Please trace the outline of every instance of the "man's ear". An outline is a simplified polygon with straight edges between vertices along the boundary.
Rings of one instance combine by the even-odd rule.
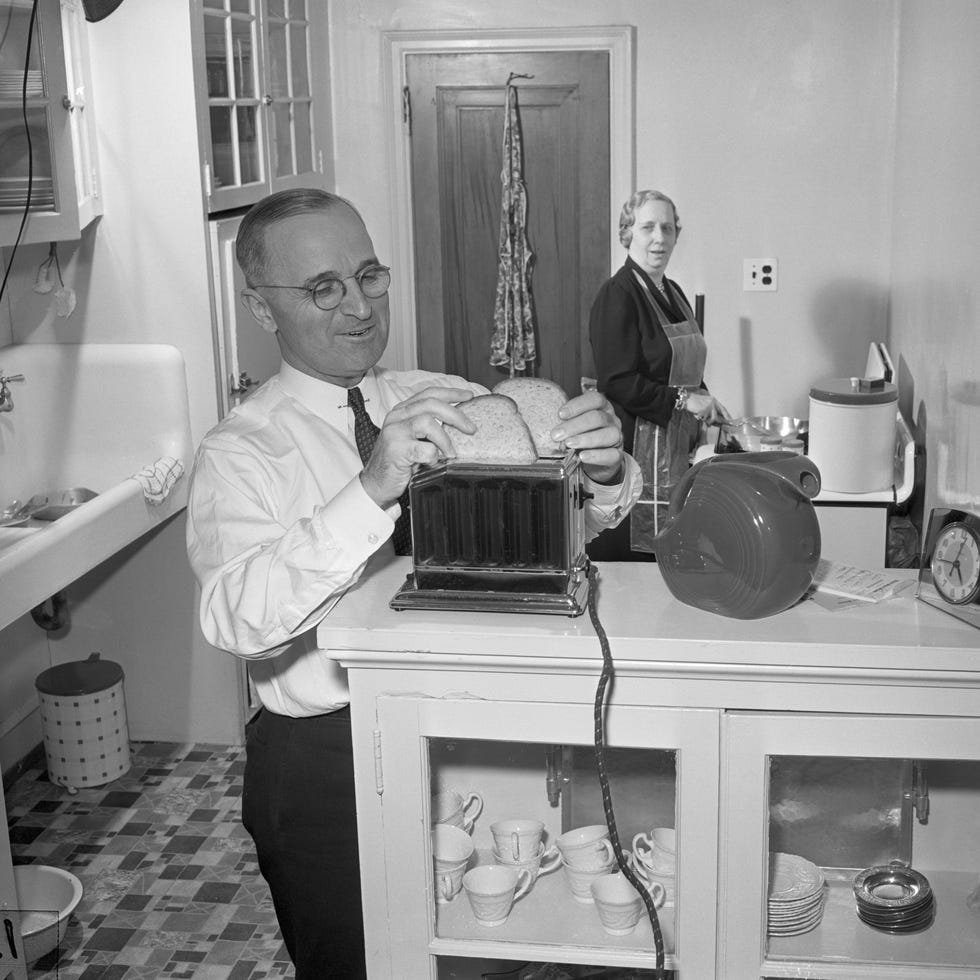
[[[242,290],[241,295],[242,302],[259,325],[270,334],[276,334],[277,326],[270,310],[264,299],[254,290],[247,288]]]

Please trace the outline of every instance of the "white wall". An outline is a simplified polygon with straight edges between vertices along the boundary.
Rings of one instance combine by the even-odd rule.
[[[925,511],[934,506],[970,507],[980,512],[980,444],[975,436],[980,426],[980,185],[980,125],[980,5],[973,0],[903,0],[898,64],[896,168],[893,208],[891,318],[894,353],[900,356],[903,385],[900,394],[907,417],[916,420],[919,442],[926,447]]]
[[[337,189],[362,208],[380,253],[397,267],[404,257],[392,254],[391,178],[384,141],[381,32],[385,30],[539,28],[619,24],[636,26],[636,184],[668,191],[678,205],[684,227],[670,270],[688,293],[705,292],[709,386],[734,413],[807,415],[810,384],[863,369],[870,340],[887,340],[891,181],[893,163],[896,0],[758,0],[736,3],[725,0],[614,0],[599,5],[589,0],[501,0],[494,4],[463,4],[449,0],[363,0],[331,5],[331,56],[333,60]],[[774,255],[779,260],[780,288],[774,295],[742,292],[742,258]],[[615,201],[614,221],[623,201]]]
[[[189,4],[184,0],[127,0],[105,20],[89,25],[93,97],[97,120],[104,215],[76,241],[58,245],[64,280],[78,292],[78,306],[69,319],[55,318],[48,296],[36,295],[30,288],[38,265],[47,255],[47,245],[18,249],[0,317],[0,342],[166,342],[183,352],[187,371],[192,433],[195,444],[217,419],[205,214],[199,173],[192,68]],[[183,552],[184,518],[182,514],[68,588],[73,627],[63,635],[47,637],[27,615],[0,634],[0,768],[7,768],[41,739],[33,677],[48,665],[85,658],[92,649],[124,665],[130,733],[133,738],[234,742],[241,739],[238,662],[206,644],[197,624],[197,588]]]

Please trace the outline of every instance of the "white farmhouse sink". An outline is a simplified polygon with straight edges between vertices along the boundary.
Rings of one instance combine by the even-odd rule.
[[[0,348],[0,376],[24,375],[24,380],[9,383],[14,409],[0,413],[0,512],[16,500],[25,503],[34,498],[82,487],[98,494],[52,522],[33,519],[16,526],[0,527],[0,630],[185,506],[192,453],[184,360],[173,346],[153,344],[25,344]],[[150,504],[134,474],[165,457],[178,459],[187,471],[161,503]]]

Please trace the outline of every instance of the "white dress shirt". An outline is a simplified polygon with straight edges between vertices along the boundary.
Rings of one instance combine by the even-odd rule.
[[[360,574],[371,555],[390,544],[399,504],[383,510],[366,494],[358,477],[363,467],[355,443],[353,414],[347,406],[347,389],[310,377],[284,363],[279,372],[227,415],[203,440],[195,459],[188,502],[187,541],[189,559],[202,589],[200,616],[204,635],[212,645],[249,660],[249,674],[262,705],[276,713],[300,718],[339,709],[349,702],[346,671],[316,647],[316,627]],[[416,392],[432,386],[461,387],[482,395],[486,389],[458,378],[419,371],[398,372],[376,367],[359,384],[370,417],[380,427],[389,410]],[[594,497],[585,510],[587,537],[618,523],[635,501],[643,485],[636,463],[628,456],[624,483],[605,487],[585,478]]]

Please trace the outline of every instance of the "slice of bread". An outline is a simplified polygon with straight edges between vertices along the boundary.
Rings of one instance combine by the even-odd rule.
[[[446,430],[453,444],[458,460],[469,462],[531,463],[536,461],[537,453],[529,428],[519,412],[517,404],[509,397],[496,394],[487,394],[477,396],[456,406],[477,426],[475,434],[469,435],[454,427],[447,425]]]
[[[539,457],[560,457],[564,455],[562,447],[552,439],[550,434],[561,422],[557,412],[568,400],[566,394],[558,384],[546,379],[523,377],[503,380],[494,387],[494,393],[506,396],[514,400],[531,433]]]

